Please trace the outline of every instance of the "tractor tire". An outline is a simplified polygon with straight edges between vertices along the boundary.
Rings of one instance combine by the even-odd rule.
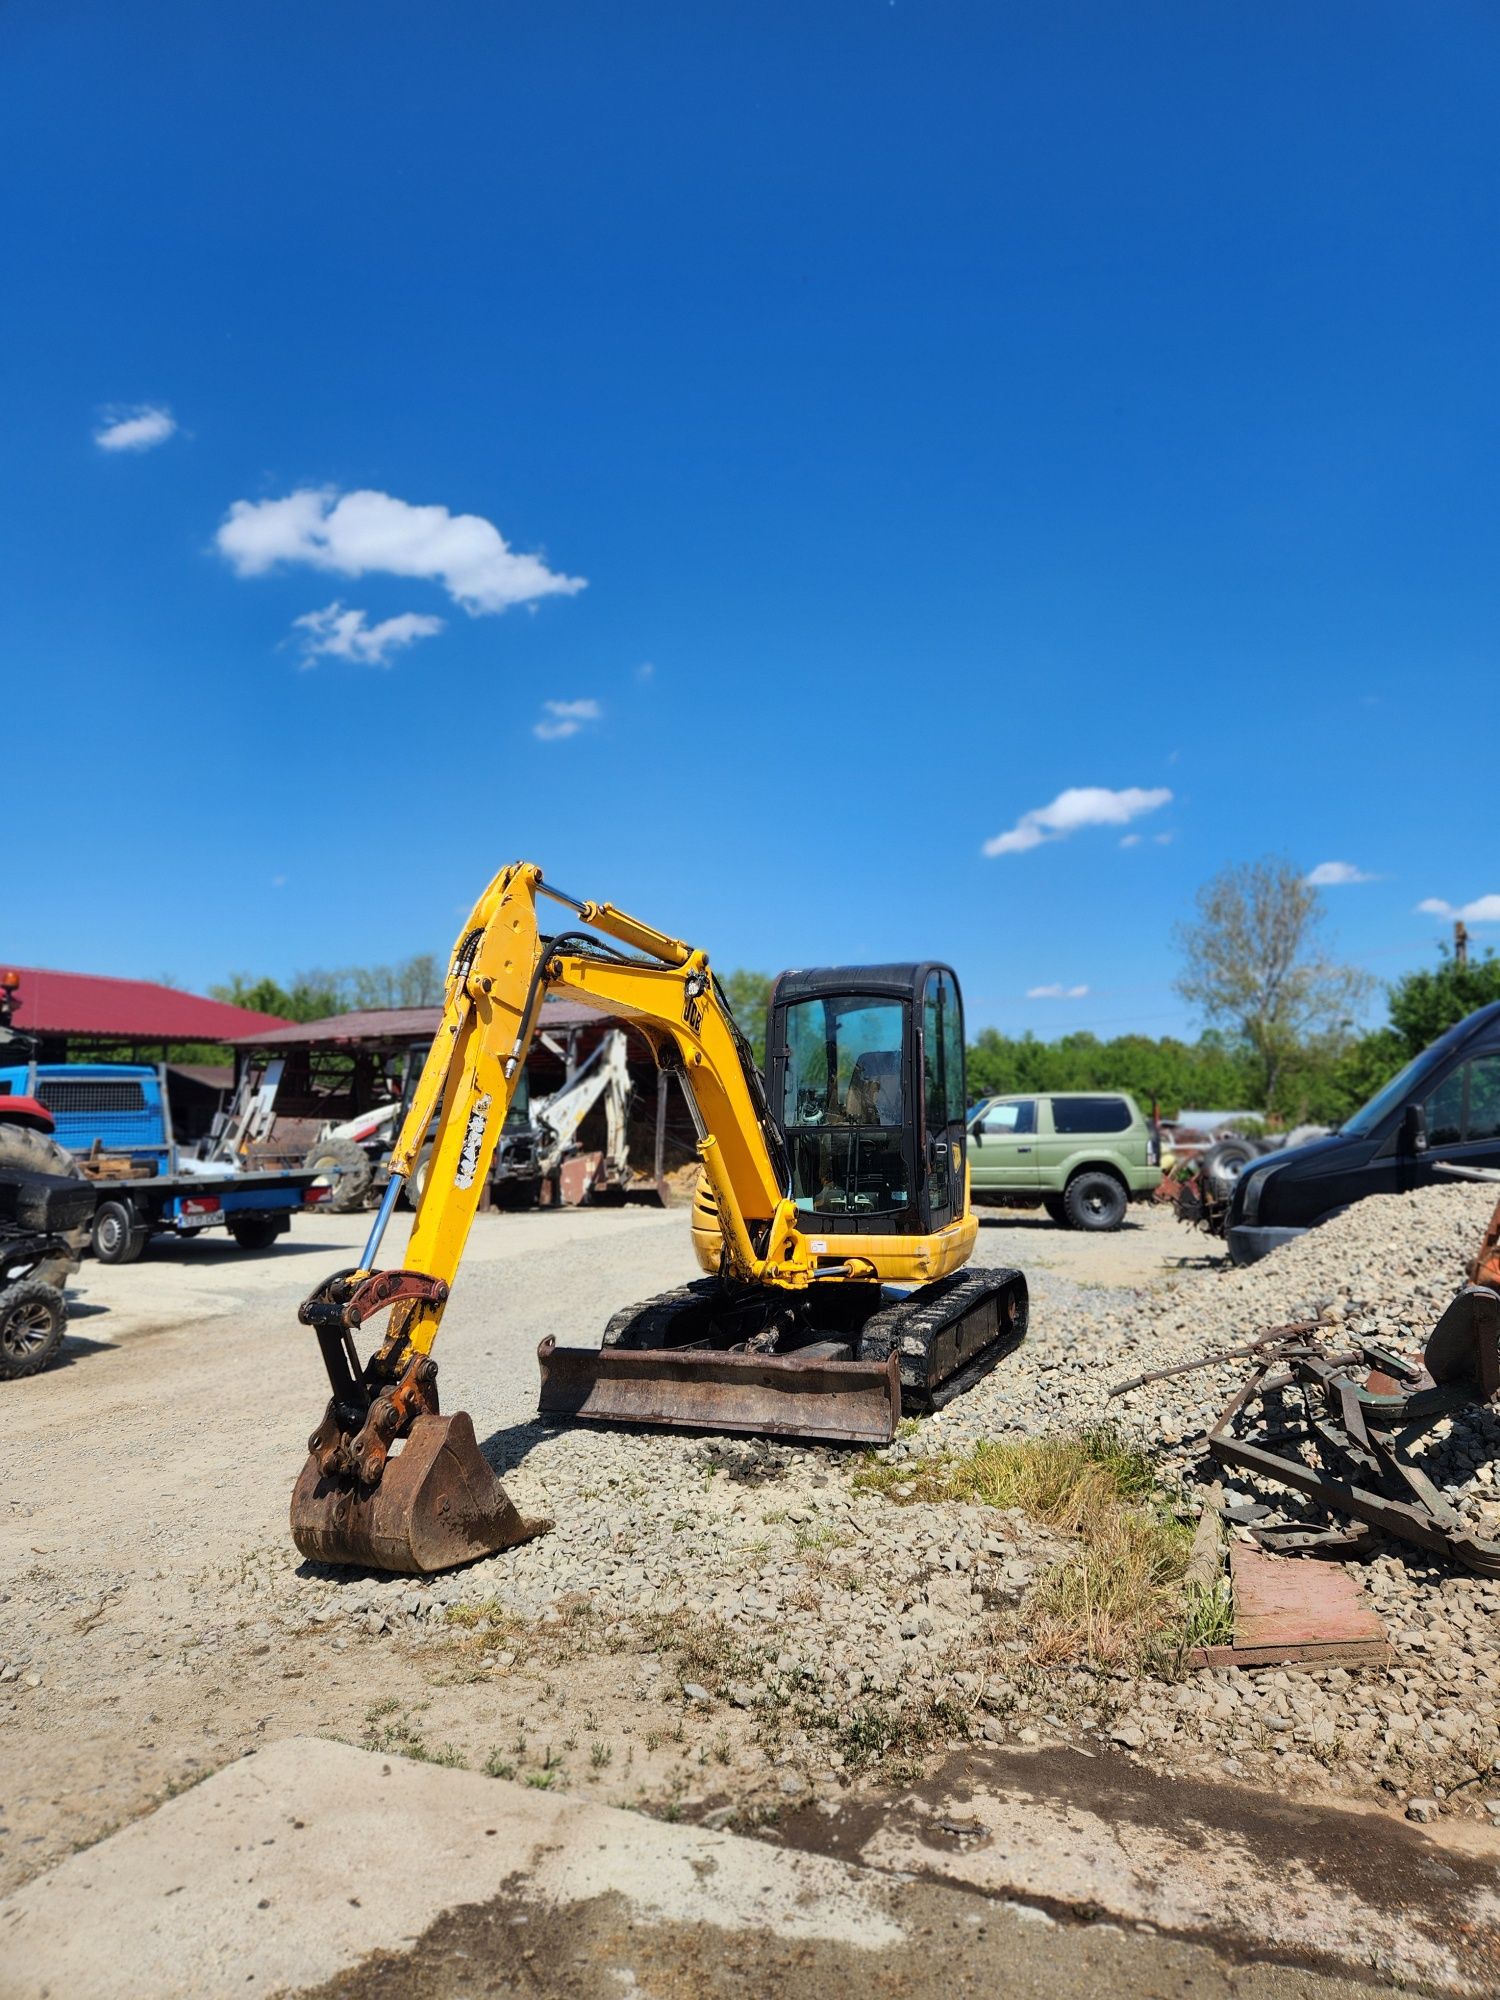
[[[114,1199],[105,1199],[96,1210],[91,1235],[91,1246],[94,1257],[104,1264],[124,1264],[138,1260],[145,1246],[149,1231],[139,1225],[128,1203]]]
[[[76,1158],[51,1137],[23,1126],[6,1124],[0,1119],[0,1173],[9,1167],[81,1180],[85,1178]],[[77,1269],[89,1245],[90,1231],[86,1226],[62,1234],[59,1240],[67,1246],[66,1252],[47,1259],[31,1273],[31,1280],[44,1282],[60,1289],[68,1276]]]
[[[1086,1169],[1076,1174],[1069,1183],[1064,1198],[1066,1217],[1072,1228],[1096,1232],[1118,1230],[1124,1222],[1128,1204],[1127,1190],[1110,1172]]]
[[[30,1276],[0,1291],[0,1379],[17,1379],[39,1373],[56,1357],[66,1327],[67,1311],[61,1290]]]
[[[304,1169],[314,1171],[329,1181],[331,1190],[326,1208],[342,1214],[363,1209],[374,1178],[374,1167],[361,1147],[349,1138],[331,1137],[316,1142],[308,1152],[303,1163]]]
[[[1218,1199],[1228,1199],[1245,1168],[1260,1155],[1260,1149],[1253,1140],[1235,1136],[1218,1139],[1204,1151],[1198,1162],[1198,1169],[1204,1186]]]
[[[258,1251],[270,1248],[282,1232],[276,1217],[252,1214],[230,1221],[227,1228],[240,1250]]]
[[[1059,1227],[1066,1227],[1070,1226],[1065,1197],[1059,1196],[1045,1196],[1042,1201],[1042,1207],[1052,1222]]]
[[[423,1147],[414,1161],[406,1182],[406,1197],[408,1204],[413,1211],[418,1210],[430,1172],[433,1148],[430,1143]]]

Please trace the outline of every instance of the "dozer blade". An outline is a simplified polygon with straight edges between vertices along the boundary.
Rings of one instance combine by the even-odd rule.
[[[297,1548],[308,1559],[406,1574],[425,1574],[456,1566],[520,1543],[544,1531],[549,1523],[522,1517],[480,1452],[468,1413],[417,1416],[401,1448],[387,1460],[379,1483],[372,1488],[323,1475],[311,1453],[295,1486],[291,1504],[291,1529]]]
[[[541,1414],[595,1421],[804,1438],[808,1440],[883,1445],[892,1442],[901,1416],[901,1389],[897,1357],[881,1362],[771,1356],[700,1349],[559,1347],[550,1336],[539,1344]]]

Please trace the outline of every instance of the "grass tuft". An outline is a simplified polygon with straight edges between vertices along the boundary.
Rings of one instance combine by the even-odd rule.
[[[914,1464],[871,1462],[856,1475],[856,1484],[903,1504],[959,1501],[1016,1510],[1079,1544],[1041,1576],[1026,1600],[1031,1654],[1039,1664],[1082,1658],[1096,1665],[1137,1663],[1169,1668],[1192,1645],[1220,1642],[1233,1620],[1226,1590],[1186,1593],[1183,1579],[1193,1540],[1192,1525],[1177,1517],[1173,1497],[1159,1485],[1150,1456],[1125,1442],[1113,1426],[1101,1425],[1072,1434],[1016,1441],[983,1440],[964,1453],[948,1452]]]
[[[1153,1465],[1144,1453],[1125,1444],[1112,1426],[1102,1425],[1069,1435],[1014,1441],[983,1440],[964,1453],[945,1452],[921,1461],[890,1464],[872,1461],[856,1473],[855,1486],[893,1496],[904,1504],[947,1501],[976,1502],[1002,1509],[1016,1508],[1062,1533],[1081,1535],[1089,1519],[1108,1504],[1143,1501],[1157,1492]]]

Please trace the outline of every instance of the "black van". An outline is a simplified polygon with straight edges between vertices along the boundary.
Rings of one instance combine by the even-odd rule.
[[[1295,1149],[1262,1156],[1247,1164],[1232,1197],[1227,1226],[1228,1251],[1234,1264],[1254,1263],[1272,1249],[1369,1194],[1401,1192],[1447,1180],[1441,1164],[1500,1168],[1500,1001],[1475,1011],[1415,1058],[1338,1131]]]

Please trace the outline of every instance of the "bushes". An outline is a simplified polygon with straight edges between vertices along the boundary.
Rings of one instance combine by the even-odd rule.
[[[1262,1080],[1254,1055],[1218,1034],[1207,1033],[1194,1043],[1134,1035],[1105,1040],[1083,1031],[1047,1043],[1030,1034],[1014,1039],[987,1028],[968,1049],[968,1082],[971,1102],[988,1095],[1025,1091],[1113,1089],[1129,1091],[1148,1112],[1153,1099],[1159,1100],[1164,1117],[1174,1116],[1185,1105],[1220,1108],[1258,1108],[1262,1100]]]

